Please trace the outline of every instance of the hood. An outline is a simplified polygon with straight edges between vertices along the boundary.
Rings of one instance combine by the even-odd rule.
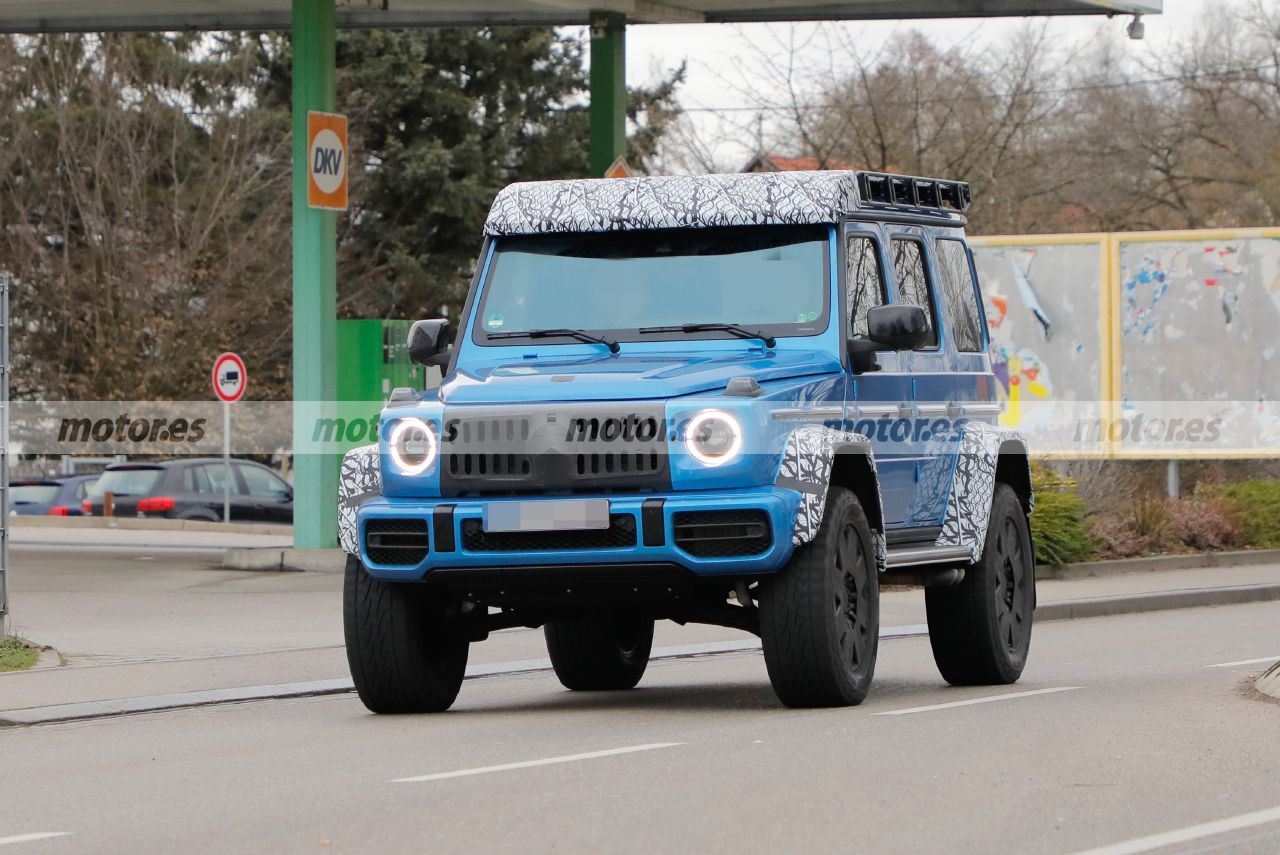
[[[783,351],[766,353],[759,351],[665,354],[659,353],[579,356],[556,359],[541,355],[535,360],[518,358],[460,368],[440,389],[440,398],[447,404],[659,399],[722,390],[733,377],[750,376],[761,383],[842,370],[836,357],[816,351]]]

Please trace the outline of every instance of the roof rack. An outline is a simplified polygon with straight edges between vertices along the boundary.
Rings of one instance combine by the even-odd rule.
[[[971,191],[968,182],[952,181],[884,173],[857,171],[857,177],[860,201],[860,207],[882,209],[888,208],[914,212],[949,215],[950,211],[965,212],[971,204]]]

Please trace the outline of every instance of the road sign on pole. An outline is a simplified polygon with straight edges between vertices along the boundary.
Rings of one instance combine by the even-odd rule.
[[[215,394],[218,398],[226,403],[233,403],[239,400],[244,394],[247,384],[247,374],[243,360],[235,353],[228,352],[222,354],[215,360],[212,374],[213,386]]]
[[[346,115],[313,111],[308,111],[307,116],[307,153],[308,203],[309,207],[333,210],[346,210],[348,203],[348,121]]]
[[[226,352],[217,357],[213,365],[212,380],[215,394],[223,403],[224,504],[223,509],[223,523],[230,523],[230,489],[232,476],[230,464],[231,404],[241,399],[247,387],[247,372],[243,361],[236,353]]]

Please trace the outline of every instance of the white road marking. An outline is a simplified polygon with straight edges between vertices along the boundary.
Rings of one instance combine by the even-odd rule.
[[[1226,668],[1267,663],[1273,663],[1280,660],[1280,655],[1266,657],[1214,664],[1203,666],[1210,668]]]
[[[1081,852],[1076,855],[1134,855],[1233,831],[1273,822],[1280,822],[1280,806],[1269,809],[1250,813],[1122,842]]]
[[[58,831],[60,832],[42,832],[23,834],[4,837],[0,837],[0,846],[14,844],[37,841],[47,839],[71,835],[73,832]]]
[[[1073,686],[1066,686],[1033,690],[1003,694],[937,704],[875,713],[879,716],[892,715],[901,715],[975,705],[999,701],[1078,690],[1085,687]]]
[[[684,743],[654,743],[542,759],[516,762],[477,768],[395,779],[390,783],[427,782],[504,771],[552,765],[680,746]]]

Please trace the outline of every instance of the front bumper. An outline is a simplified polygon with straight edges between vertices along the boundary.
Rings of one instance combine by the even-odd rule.
[[[515,550],[469,549],[462,531],[468,520],[482,522],[486,503],[516,501],[555,501],[559,498],[594,498],[590,496],[452,499],[374,498],[360,506],[357,515],[360,558],[372,576],[389,581],[414,581],[426,579],[434,569],[479,569],[558,566],[603,568],[611,565],[672,564],[702,576],[768,574],[781,569],[793,553],[792,534],[800,499],[798,491],[773,486],[728,491],[696,491],[593,496],[610,500],[610,515],[631,515],[636,533],[634,545],[579,548],[536,548]],[[725,557],[696,556],[676,544],[673,517],[685,511],[760,511],[767,515],[769,530],[768,546],[756,554]],[[423,559],[414,564],[384,564],[371,558],[366,530],[371,520],[424,520],[430,544]]]

